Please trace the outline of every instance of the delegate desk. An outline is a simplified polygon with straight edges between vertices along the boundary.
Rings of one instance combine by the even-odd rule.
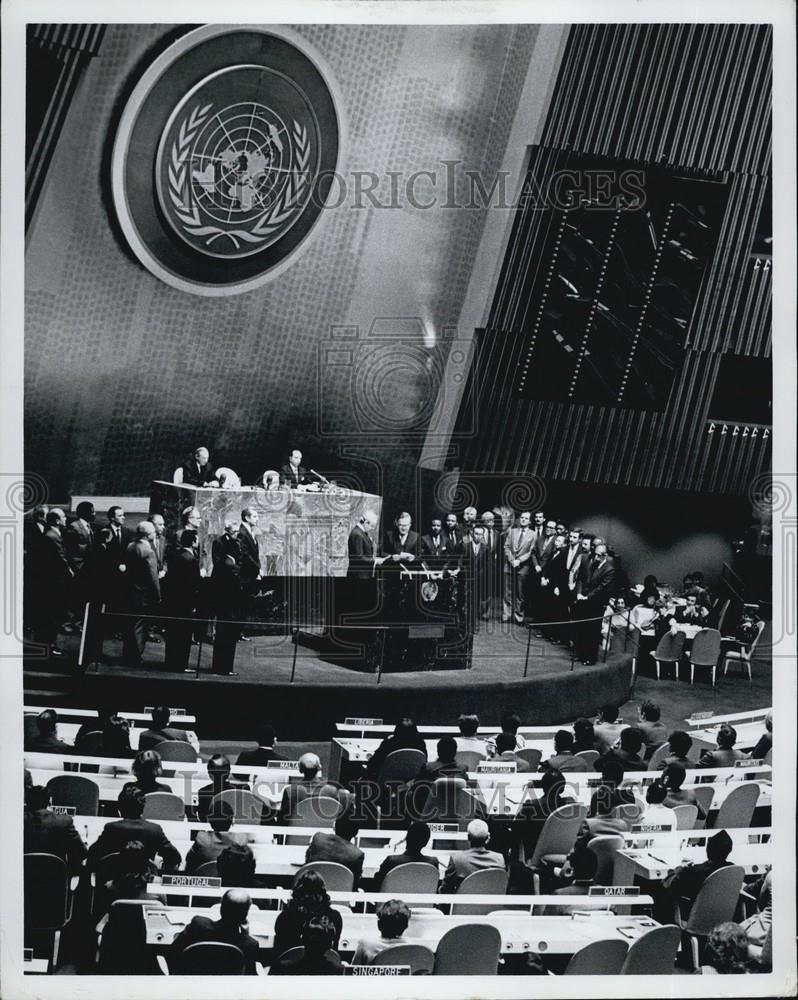
[[[766,732],[764,721],[752,721],[733,726],[737,733],[737,739],[735,745],[736,749],[749,751],[755,747],[759,740]],[[715,726],[692,730],[688,733],[693,741],[693,746],[697,747],[699,751],[716,749],[717,743],[717,733],[721,724]]]
[[[386,724],[380,719],[354,718],[341,723],[336,723],[336,731],[344,738],[381,740],[394,733],[395,725]],[[552,745],[554,736],[560,729],[570,729],[570,722],[561,725],[549,726],[519,726],[518,732],[528,743],[529,739],[549,740]],[[456,738],[460,736],[459,727],[452,725],[417,725],[418,732],[426,738],[436,740],[442,736],[450,735]],[[499,724],[492,726],[480,726],[477,731],[478,738],[487,740],[501,731]]]
[[[213,540],[224,535],[224,520],[229,517],[240,519],[242,508],[251,507],[258,511],[259,521],[255,534],[259,544],[262,576],[309,577],[345,576],[348,568],[348,537],[366,509],[374,511],[380,517],[382,497],[337,486],[326,492],[313,492],[285,487],[272,491],[254,487],[226,489],[182,485],[156,480],[152,485],[150,513],[163,513],[169,539],[174,541],[180,524],[180,511],[192,505],[200,511],[201,523],[198,531],[202,567],[209,576],[212,570],[211,551]]]
[[[59,719],[58,728],[58,737],[64,741],[73,745],[82,724],[75,722],[61,722]],[[138,751],[140,735],[150,726],[139,727],[131,726],[129,733],[130,744],[132,749]],[[186,730],[187,739],[199,756],[199,743],[198,738],[195,732],[191,730]]]
[[[346,738],[334,737],[331,744],[329,775],[334,780],[342,780],[341,775],[346,776],[348,768],[354,766],[362,770],[383,740],[379,739],[361,738]],[[526,748],[539,749],[542,759],[546,759],[554,753],[552,740],[538,741],[526,739]],[[428,761],[437,760],[437,738],[427,738],[425,742]]]
[[[60,722],[67,720],[83,723],[92,719],[97,720],[99,729],[101,729],[96,710],[90,709],[24,705],[24,711],[25,715],[37,715],[44,711],[56,711]],[[185,714],[182,709],[171,709],[170,724],[176,728],[185,729],[196,724],[196,719],[194,715]],[[144,728],[149,728],[152,724],[151,712],[133,712],[119,711],[115,713],[135,724],[142,723]]]
[[[675,847],[658,846],[654,848],[640,849],[626,848],[618,851],[614,879],[624,884],[632,884],[635,877],[653,880],[661,880],[681,865],[699,863],[706,860],[706,851],[704,846],[688,846]],[[762,875],[773,862],[772,847],[769,843],[759,844],[745,844],[735,843],[729,856],[729,863],[744,867],[746,875]]]

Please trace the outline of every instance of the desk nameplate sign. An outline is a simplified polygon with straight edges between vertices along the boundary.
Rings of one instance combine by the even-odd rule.
[[[659,824],[640,824],[636,825],[633,825],[631,833],[650,833],[669,832],[673,829],[671,826]]]
[[[593,897],[640,896],[640,886],[589,886],[588,896]]]
[[[459,825],[456,823],[430,823],[428,825],[429,829],[432,834],[441,833],[455,833],[459,832]]]
[[[76,806],[56,805],[52,805],[50,808],[53,814],[60,815],[67,815],[72,816],[76,815]]]
[[[764,766],[764,759],[748,759],[735,761],[733,765],[735,769],[752,768],[760,768]]]
[[[299,769],[299,764],[298,760],[294,761],[282,760],[281,761],[273,760],[266,765],[267,769],[273,769],[285,770],[292,769],[298,771]]]
[[[477,765],[477,773],[483,774],[488,773],[517,773],[517,761],[480,761]]]
[[[696,712],[691,715],[688,720],[689,722],[700,721],[712,718],[714,713],[711,711],[704,711],[702,712]]]
[[[186,716],[187,712],[185,708],[181,707],[169,707],[168,710],[171,716]],[[144,706],[144,713],[153,713],[155,706]]]
[[[383,724],[383,719],[379,718],[346,717],[344,721],[344,726],[351,726],[364,727],[379,726]]]
[[[396,965],[385,965],[381,966],[348,966],[344,968],[344,975],[355,976],[386,976],[411,975],[411,970],[410,966]]]
[[[174,886],[175,887],[202,888],[217,888],[221,887],[221,877],[199,876],[175,875],[161,875],[161,885],[164,887]]]

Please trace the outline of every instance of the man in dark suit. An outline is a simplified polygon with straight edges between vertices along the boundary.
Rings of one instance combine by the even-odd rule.
[[[155,535],[152,541],[152,545],[156,558],[159,579],[163,579],[167,571],[166,557],[167,549],[167,541],[165,531],[165,522],[162,514],[155,514],[151,515],[150,520],[155,530]]]
[[[348,540],[348,555],[349,559],[347,573],[348,579],[371,579],[374,574],[374,563],[375,547],[371,535],[377,524],[377,515],[372,511],[366,510],[351,531]]]
[[[240,575],[242,590],[245,597],[252,598],[258,592],[261,578],[261,570],[259,544],[255,533],[258,525],[258,512],[253,508],[249,507],[243,509],[241,513],[241,522],[237,536],[241,558]]]
[[[195,612],[197,608],[201,576],[198,556],[196,530],[186,529],[180,533],[177,545],[168,552],[167,559],[168,570],[164,583],[165,608],[167,617],[166,632],[165,665],[169,669],[179,671],[188,669]]]
[[[41,617],[43,610],[40,603],[39,584],[41,577],[41,555],[42,539],[47,528],[46,519],[49,509],[46,505],[39,505],[23,520],[23,588],[23,611],[25,628],[38,631],[41,625]]]
[[[427,564],[433,569],[444,560],[448,549],[448,541],[442,531],[442,522],[440,518],[432,518],[430,525],[430,532],[421,537],[421,554]]]
[[[188,742],[188,734],[183,730],[169,726],[170,716],[169,708],[165,706],[156,706],[151,711],[152,726],[140,734],[138,746],[139,751],[155,749],[159,743],[169,740]]]
[[[622,764],[625,772],[634,771],[647,771],[647,766],[640,753],[644,742],[643,734],[639,728],[629,726],[620,732],[620,748],[612,748],[596,760],[593,766],[596,771],[602,772],[605,762],[611,759],[616,759]]]
[[[188,459],[182,467],[182,481],[184,485],[203,486],[218,486],[215,469],[210,462],[209,450],[205,447],[198,447],[192,457]]]
[[[707,841],[706,846],[707,861],[677,867],[662,883],[663,894],[659,892],[654,893],[655,897],[654,916],[662,922],[672,922],[674,904],[682,900],[682,915],[686,919],[697,895],[710,874],[733,863],[728,858],[734,844],[726,830],[721,830]]]
[[[330,797],[339,799],[339,806],[345,806],[349,804],[349,794],[334,783],[321,778],[321,760],[315,753],[306,753],[300,757],[298,764],[302,777],[299,781],[293,780],[284,788],[277,822],[282,822],[293,815],[298,803],[308,798]],[[325,815],[324,818],[329,820],[334,817]]]
[[[121,506],[115,505],[108,509],[108,527],[101,533],[100,544],[100,563],[98,567],[100,579],[98,588],[106,605],[109,610],[119,610],[124,603],[125,591],[126,556],[128,547],[134,540],[133,532],[125,526],[125,511]]]
[[[50,809],[51,798],[48,789],[42,786],[33,786],[27,790],[25,798],[24,833],[24,853],[49,853],[65,859],[70,873],[78,872],[86,853],[86,849],[74,825],[72,817],[68,815],[56,814]]]
[[[63,539],[67,559],[74,575],[73,610],[80,617],[86,601],[90,599],[90,575],[92,571],[91,561],[94,539],[93,525],[95,520],[95,510],[93,504],[87,501],[81,501],[76,508],[76,519],[65,528]]]
[[[224,527],[224,535],[214,540],[212,546],[213,570],[211,580],[212,601],[217,621],[212,664],[214,674],[232,675],[236,649],[241,629],[240,620],[242,601],[241,576],[241,548],[237,537],[239,526],[238,521],[226,520]]]
[[[161,598],[156,558],[152,543],[155,537],[155,529],[150,521],[141,521],[137,527],[137,540],[128,545],[126,556],[127,611],[130,616],[123,634],[123,658],[127,666],[135,667],[140,666],[153,615],[160,604]]]
[[[432,865],[437,871],[440,863],[436,857],[424,855],[422,852],[431,839],[431,832],[427,822],[413,821],[410,826],[406,835],[404,852],[388,855],[381,864],[373,879],[372,891],[379,892],[383,881],[388,872],[394,868],[406,863],[426,863]]]
[[[216,754],[207,761],[207,771],[211,780],[209,784],[202,787],[198,790],[198,800],[197,811],[200,819],[204,821],[208,819],[211,812],[211,806],[215,797],[225,791],[240,789],[248,789],[248,785],[230,780],[231,764],[230,760],[225,754]]]
[[[452,854],[441,885],[441,892],[450,893],[456,892],[461,882],[469,875],[477,871],[494,868],[505,870],[505,861],[501,854],[488,850],[487,847],[490,837],[488,825],[483,820],[475,819],[468,824],[467,833],[470,848]]]
[[[218,809],[208,820],[211,829],[207,831],[199,830],[185,858],[185,872],[190,873],[195,872],[200,866],[206,863],[216,861],[223,851],[231,845],[245,845],[247,841],[247,834],[234,834],[228,833],[234,821],[234,810],[227,803],[221,802]]]
[[[456,514],[451,513],[446,516],[446,522],[443,534],[447,548],[450,552],[457,548],[462,538],[462,533],[459,526]]]
[[[531,561],[532,565],[532,573],[530,577],[530,601],[534,617],[539,621],[543,620],[545,613],[546,595],[542,580],[547,578],[547,566],[553,556],[555,548],[556,524],[554,520],[549,519],[544,525],[542,530],[538,529],[532,551]],[[538,637],[542,637],[542,632],[538,631]]]
[[[37,734],[30,742],[26,742],[25,749],[34,752],[52,752],[68,754],[73,752],[73,747],[59,739],[57,733],[58,717],[56,712],[51,709],[46,709],[38,715],[36,720]]]
[[[382,554],[388,564],[396,566],[413,563],[419,554],[420,539],[418,533],[411,530],[412,522],[411,514],[403,511],[395,520],[395,528],[387,532],[382,550]]]
[[[568,573],[566,553],[566,541],[564,536],[555,536],[553,553],[540,580],[539,620],[544,623],[557,623],[566,621],[569,612],[568,589]],[[540,631],[556,644],[566,636],[566,626],[562,624],[544,624]]]
[[[576,631],[574,650],[576,658],[586,665],[591,665],[596,662],[601,634],[601,618],[611,592],[614,576],[613,562],[607,554],[606,545],[602,539],[595,539],[593,559],[584,562],[580,568],[577,589],[577,609],[575,614],[580,620]]]
[[[66,526],[66,517],[63,511],[58,508],[52,508],[47,515],[47,528],[42,539],[40,554],[40,584],[37,598],[42,604],[42,617],[41,640],[49,645],[51,656],[61,657],[67,654],[56,646],[57,636],[67,614],[72,586],[73,572],[68,561],[63,541],[62,534]]]
[[[353,888],[357,888],[358,882],[362,875],[364,852],[351,843],[359,828],[350,815],[344,813],[335,820],[334,833],[320,832],[314,834],[306,852],[305,862],[326,861],[338,863],[351,870],[354,877]]]
[[[121,851],[129,841],[141,841],[149,858],[153,859],[157,853],[162,859],[164,869],[173,871],[179,868],[181,863],[181,855],[168,839],[162,828],[159,824],[142,818],[145,797],[143,792],[131,782],[120,793],[118,804],[121,819],[107,823],[99,837],[90,847],[88,853],[88,864],[90,869],[95,869],[98,862],[107,855]]]
[[[234,945],[240,949],[244,956],[244,973],[252,976],[257,973],[256,965],[259,946],[257,940],[250,935],[247,918],[251,903],[250,895],[243,889],[234,888],[227,891],[222,898],[220,909],[220,920],[214,920],[204,916],[195,916],[173,941],[171,946],[170,963],[174,963],[180,972],[190,973],[190,965],[183,965],[183,953],[189,945],[204,942],[221,942]]]
[[[301,464],[302,458],[302,453],[299,449],[294,449],[290,452],[289,461],[280,468],[280,472],[281,484],[296,488],[308,482],[307,471]]]
[[[248,765],[258,767],[264,767],[273,761],[277,761],[282,759],[275,751],[276,736],[274,726],[264,722],[258,729],[258,745],[256,749],[241,751],[236,761],[237,765]]]

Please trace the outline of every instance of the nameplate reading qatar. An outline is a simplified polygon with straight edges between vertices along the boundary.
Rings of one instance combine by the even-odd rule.
[[[594,897],[639,896],[640,894],[640,886],[590,886],[588,892],[589,896]]]
[[[217,888],[221,887],[221,877],[199,876],[175,875],[163,875],[161,878],[161,885],[165,887],[171,886],[176,887],[205,888]]]

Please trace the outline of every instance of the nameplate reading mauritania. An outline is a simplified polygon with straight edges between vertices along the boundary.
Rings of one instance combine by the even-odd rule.
[[[221,887],[221,877],[199,876],[175,875],[163,875],[161,878],[161,884],[165,887],[169,886],[178,887],[205,888],[214,888]]]
[[[477,769],[478,773],[517,773],[517,762],[513,761],[480,761],[477,765]]]

